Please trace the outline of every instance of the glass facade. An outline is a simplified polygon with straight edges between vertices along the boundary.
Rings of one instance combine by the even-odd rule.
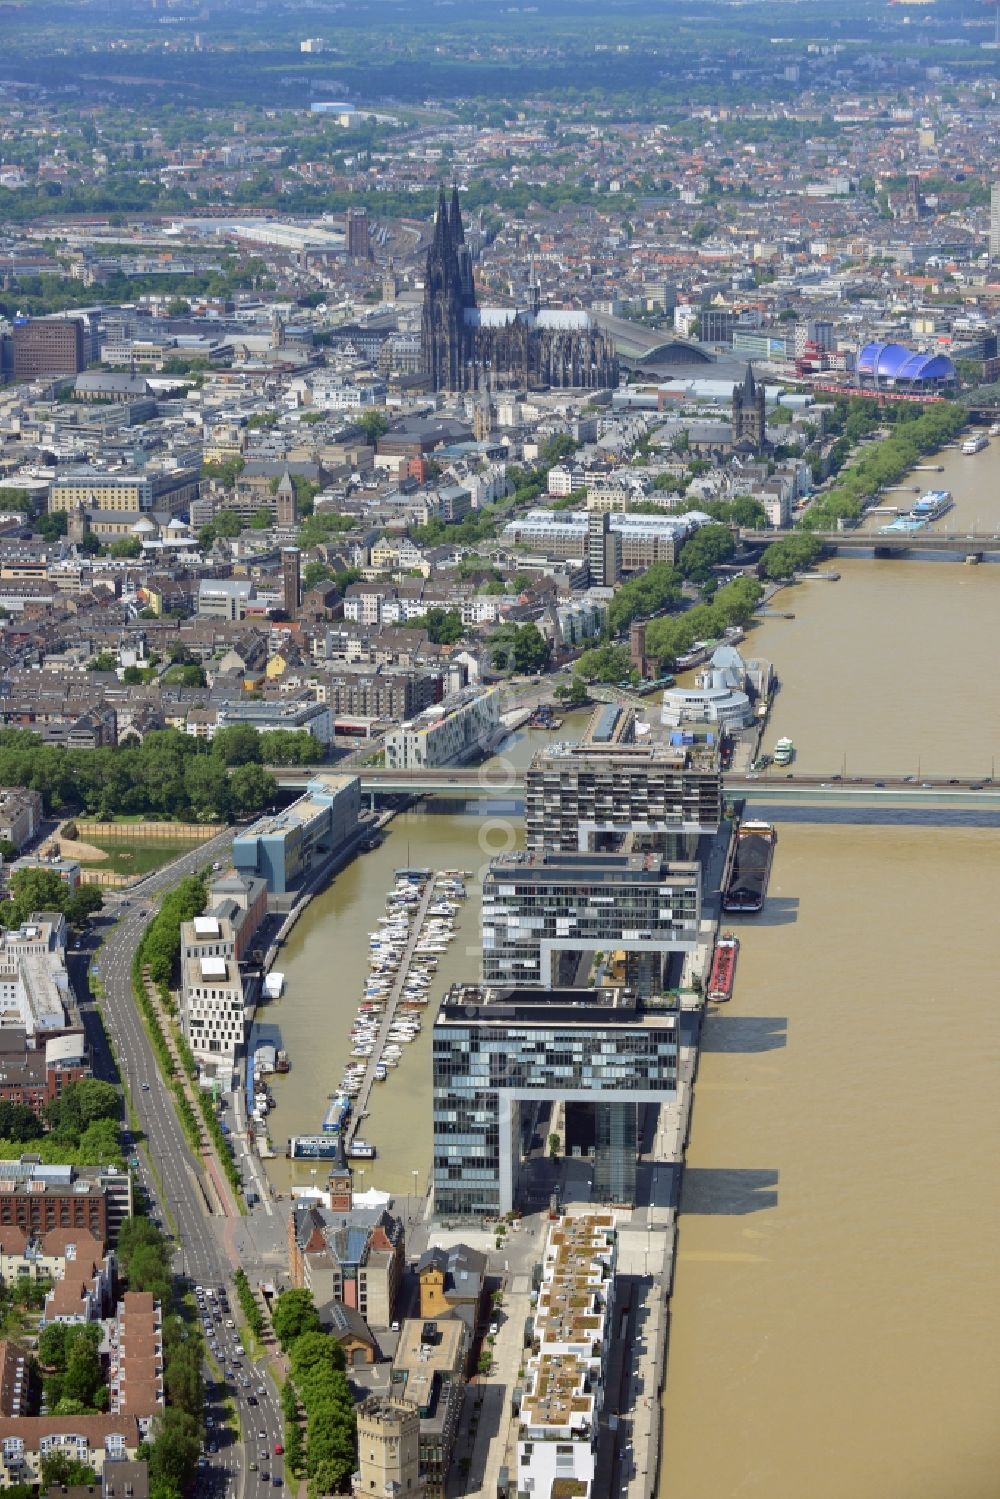
[[[662,1015],[653,1020],[626,1006],[596,1001],[593,990],[564,991],[496,990],[466,986],[459,1001],[447,996],[435,1024],[433,1042],[435,1207],[438,1215],[494,1215],[511,1210],[518,1171],[518,1106],[522,1101],[547,1099],[591,1103],[627,1102],[633,1114],[631,1133],[621,1121],[605,1130],[606,1180],[612,1188],[622,1176],[623,1164],[611,1165],[609,1153],[631,1153],[633,1183],[635,1164],[635,1105],[640,1102],[666,1102],[676,1089],[677,1039],[673,1015]]]
[[[652,855],[535,855],[496,860],[484,880],[482,912],[483,981],[490,983],[556,985],[560,982],[559,955],[613,949],[664,954],[695,947],[701,911],[700,870],[697,864],[669,865]]]

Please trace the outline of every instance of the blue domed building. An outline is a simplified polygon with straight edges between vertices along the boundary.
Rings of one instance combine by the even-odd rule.
[[[952,360],[943,354],[917,351],[897,343],[870,342],[859,351],[856,363],[857,382],[862,389],[921,395],[944,394],[954,389],[957,383],[957,370]]]

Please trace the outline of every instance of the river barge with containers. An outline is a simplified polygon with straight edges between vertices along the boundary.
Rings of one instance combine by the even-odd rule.
[[[757,913],[762,909],[767,890],[777,835],[773,825],[760,821],[744,821],[737,830],[722,902],[723,909],[730,912]]]
[[[713,957],[706,993],[708,1000],[718,1003],[728,1002],[731,998],[739,949],[739,940],[733,933],[725,933],[718,941]]]

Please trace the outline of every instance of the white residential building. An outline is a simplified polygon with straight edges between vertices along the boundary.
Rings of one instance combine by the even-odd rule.
[[[181,1019],[183,1031],[196,1061],[230,1068],[245,1040],[246,1019],[243,985],[236,954],[236,934],[230,919],[203,915],[181,927],[182,969]]]
[[[500,689],[469,688],[445,699],[389,733],[385,742],[385,764],[389,769],[434,769],[457,763],[479,748],[485,748],[499,725]]]
[[[519,1415],[516,1491],[520,1494],[551,1495],[562,1491],[586,1499],[594,1494],[598,1432],[605,1394],[605,1378],[615,1297],[616,1229],[612,1212],[600,1212],[574,1218],[566,1217],[550,1226],[542,1267],[542,1281],[532,1322],[532,1352],[527,1361],[526,1388]]]

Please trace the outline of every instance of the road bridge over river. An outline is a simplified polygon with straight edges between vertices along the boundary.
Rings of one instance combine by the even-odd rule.
[[[770,772],[758,775],[724,775],[726,796],[772,805],[791,805],[808,801],[845,805],[919,807],[988,808],[1000,810],[1000,784],[993,784],[992,777],[923,778],[895,774],[846,778],[840,774]],[[524,791],[525,771],[493,764],[481,767],[429,770],[393,770],[382,767],[363,767],[358,770],[363,794],[390,796],[444,797],[456,800],[522,800]],[[302,789],[315,773],[315,769],[268,767],[281,789]]]
[[[822,545],[827,554],[885,559],[892,558],[932,561],[964,561],[970,557],[983,562],[1000,562],[1000,534],[931,531],[888,533],[849,530],[842,532],[810,532]],[[773,542],[789,539],[793,533],[786,531],[746,531],[740,533],[743,544],[754,549],[765,547]]]

